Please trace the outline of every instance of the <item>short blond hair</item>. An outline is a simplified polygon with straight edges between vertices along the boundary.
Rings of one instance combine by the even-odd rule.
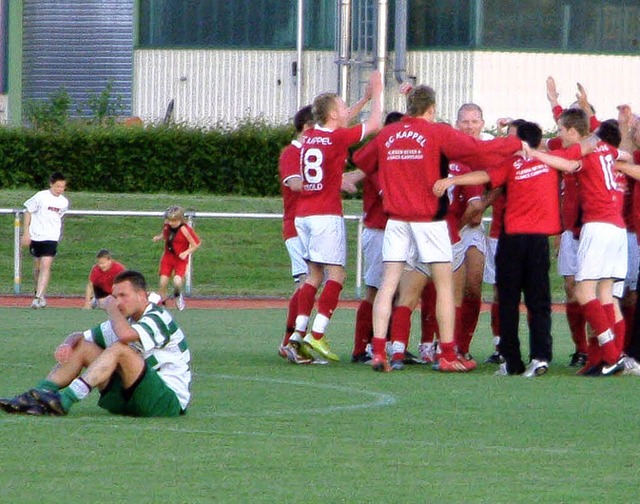
[[[324,93],[317,96],[314,100],[312,106],[313,121],[318,124],[323,125],[329,120],[329,114],[336,106],[337,94],[333,93]]]
[[[174,220],[179,220],[184,221],[184,208],[177,206],[169,206],[165,211],[164,215],[165,219]]]
[[[429,86],[421,85],[412,89],[407,96],[407,114],[410,116],[415,117],[423,115],[429,108],[435,105],[436,101],[436,97],[435,90]]]

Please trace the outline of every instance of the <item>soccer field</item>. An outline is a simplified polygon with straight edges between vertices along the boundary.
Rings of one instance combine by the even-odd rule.
[[[494,376],[495,367],[481,364],[475,372],[463,375],[443,375],[419,365],[389,374],[373,373],[369,367],[349,363],[354,317],[353,310],[338,310],[328,332],[333,346],[343,361],[325,366],[292,366],[276,356],[285,310],[189,310],[174,314],[186,333],[193,355],[193,400],[187,415],[178,419],[133,419],[108,415],[96,406],[96,393],[74,408],[66,418],[0,415],[0,446],[2,503],[162,502],[167,503],[225,502],[234,503],[360,503],[489,502],[493,503],[630,502],[637,500],[640,465],[636,450],[638,414],[636,377],[578,378],[566,366],[571,347],[563,315],[554,316],[555,358],[547,375],[534,379]],[[87,328],[103,319],[104,312],[49,308],[45,310],[0,308],[3,348],[0,396],[12,395],[34,385],[50,369],[54,347],[70,330]],[[480,359],[491,352],[487,313],[483,314],[471,351]]]

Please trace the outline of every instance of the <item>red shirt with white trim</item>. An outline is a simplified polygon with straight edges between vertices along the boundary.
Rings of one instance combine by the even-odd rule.
[[[384,231],[388,218],[383,209],[383,202],[378,182],[378,175],[375,174],[365,177],[363,184],[363,222],[365,226],[371,229],[379,229]]]
[[[506,202],[504,216],[504,226],[506,234],[537,234],[554,235],[560,233],[559,177],[558,172],[541,161],[534,159],[528,159],[521,156],[515,156],[510,160],[498,166],[487,171],[490,177],[492,186],[498,187],[506,184]]]
[[[281,193],[283,201],[283,223],[282,232],[284,240],[297,236],[297,233],[294,222],[296,214],[296,209],[299,193],[290,189],[286,183],[293,178],[301,178],[300,161],[300,156],[302,144],[298,140],[294,140],[282,150],[279,160],[279,173],[281,184]]]
[[[122,264],[117,261],[113,260],[111,262],[111,266],[108,270],[104,271],[99,268],[98,265],[94,265],[89,276],[89,282],[103,291],[107,294],[112,294],[113,282],[115,276],[126,269]]]
[[[305,132],[302,140],[301,159],[301,165],[303,181],[303,190],[299,197],[296,210],[297,216],[304,217],[314,215],[343,215],[341,189],[343,175],[349,147],[363,139],[365,131],[364,124],[349,128],[341,128],[334,130],[330,130],[317,125],[313,128]]]
[[[640,183],[635,183],[633,189],[633,205],[632,203],[633,220],[635,223],[635,227],[636,231],[640,229]],[[633,151],[633,160],[635,164],[640,164],[640,150]]]
[[[624,189],[614,170],[614,163],[618,158],[619,154],[617,149],[604,142],[600,141],[596,146],[595,150],[585,156],[581,156],[580,145],[573,145],[564,151],[566,158],[571,159],[582,160],[581,168],[576,173],[578,182],[579,200],[582,211],[582,219],[583,223],[598,222],[610,223],[622,228],[625,228],[622,212],[624,193]]]
[[[384,209],[389,217],[398,220],[412,222],[429,222],[437,218],[444,218],[441,203],[432,191],[433,185],[438,180],[447,176],[448,165],[441,162],[441,155],[446,156],[449,160],[467,163],[477,157],[482,157],[490,153],[506,155],[517,151],[521,146],[521,141],[514,137],[508,137],[487,141],[478,140],[456,130],[445,124],[429,122],[421,118],[405,117],[401,121],[385,126],[375,138],[353,155],[353,162],[367,174],[379,172],[379,180],[382,191]]]

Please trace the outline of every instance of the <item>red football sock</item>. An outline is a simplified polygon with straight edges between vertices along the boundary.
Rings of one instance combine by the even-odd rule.
[[[315,297],[317,292],[317,288],[312,285],[308,283],[304,283],[298,290],[298,306],[297,315],[303,315],[308,317],[311,313],[315,301]]]
[[[580,353],[587,353],[586,323],[582,308],[578,302],[568,302],[566,305],[566,315],[568,324],[570,329],[571,337],[574,343],[576,351]]]
[[[467,346],[470,344],[477,326],[481,305],[481,298],[473,296],[464,296],[462,304],[461,325],[462,325],[461,330],[465,341],[467,341]]]
[[[436,292],[433,282],[428,282],[423,291],[421,297],[421,343],[429,343],[433,342],[435,336],[438,335],[438,326],[435,314],[436,300]]]
[[[356,318],[354,338],[354,346],[352,354],[356,355],[364,353],[366,349],[366,345],[370,342],[373,335],[372,308],[372,303],[366,300],[362,300],[356,312]]]
[[[465,330],[462,318],[463,316],[463,311],[462,307],[456,307],[455,314],[454,339],[458,352],[462,354],[466,354],[469,350],[470,340],[469,333],[465,331]]]
[[[624,349],[627,349],[630,343],[633,332],[633,329],[635,321],[635,306],[632,304],[624,304],[621,308],[625,322],[626,327],[625,334]]]
[[[494,300],[491,305],[491,325],[492,333],[494,337],[500,337],[500,331],[499,308],[499,301]]]
[[[440,343],[439,347],[440,351],[440,357],[448,361],[452,361],[456,359],[455,348],[455,342],[448,343]]]
[[[613,331],[615,338],[615,342],[616,346],[620,352],[623,352],[625,347],[626,323],[623,317],[613,325]]]
[[[610,365],[616,363],[620,357],[621,353],[616,344],[616,342],[613,338],[613,340],[609,341],[601,346],[602,356],[603,361]]]
[[[602,361],[602,352],[596,337],[590,337],[588,340],[587,356],[587,360],[590,365],[599,365]]]
[[[613,327],[616,322],[616,319],[614,305],[611,303],[609,303],[605,305],[601,305],[606,314],[608,322],[610,327]]]
[[[295,329],[295,320],[297,316],[298,304],[299,289],[296,290],[291,297],[289,302],[286,323],[285,333],[282,344],[284,347],[288,344],[290,336],[291,336]]]
[[[372,349],[374,356],[386,358],[386,339],[381,337],[374,336],[372,340]]]
[[[412,310],[406,306],[396,306],[393,310],[391,328],[391,339],[392,343],[397,342],[401,343],[405,348],[400,352],[394,352],[392,356],[392,360],[402,360],[404,357],[404,350],[408,345],[411,326],[411,318]]]
[[[594,299],[582,306],[584,316],[596,335],[599,335],[611,328],[612,324],[610,324],[606,313],[602,305],[598,299]]]
[[[340,294],[343,288],[343,285],[333,280],[328,280],[323,289],[318,301],[318,312],[330,319],[338,304]]]

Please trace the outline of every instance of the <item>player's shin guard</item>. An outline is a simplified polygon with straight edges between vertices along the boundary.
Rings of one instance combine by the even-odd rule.
[[[338,304],[340,293],[343,287],[342,284],[332,280],[327,281],[319,298],[318,303],[318,313],[316,316],[312,330],[313,338],[318,339],[323,337],[326,327],[334,312]]]
[[[316,292],[317,294],[317,288],[310,284],[304,283],[298,290],[298,301],[297,315],[295,321],[295,330],[303,335],[306,331],[310,314],[313,308]]]
[[[404,355],[409,339],[411,324],[411,318],[412,310],[406,306],[398,306],[393,309],[391,328],[391,338],[393,351],[392,360],[400,360],[404,359]]]

